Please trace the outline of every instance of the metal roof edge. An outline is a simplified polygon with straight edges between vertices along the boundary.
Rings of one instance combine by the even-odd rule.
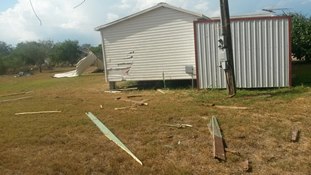
[[[168,8],[185,13],[195,16],[199,17],[197,18],[209,19],[208,17],[202,14],[194,12],[177,7],[170,5],[166,3],[161,2],[156,5],[141,11],[135,13],[131,15],[126,16],[117,20],[107,23],[108,24],[101,25],[95,28],[95,31],[100,31],[100,30],[105,28],[116,24],[124,21],[135,17],[151,11],[161,7],[165,7]]]

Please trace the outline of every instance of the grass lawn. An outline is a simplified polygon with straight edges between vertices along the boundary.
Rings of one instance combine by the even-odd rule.
[[[28,96],[32,98],[8,102],[0,102],[0,174],[153,174],[243,174],[242,161],[250,160],[253,174],[311,174],[311,89],[307,84],[301,85],[308,77],[300,79],[302,73],[311,72],[308,66],[306,71],[293,68],[297,87],[262,90],[239,90],[237,96],[233,98],[227,98],[225,90],[207,90],[175,89],[167,90],[165,94],[152,90],[140,90],[115,94],[105,93],[109,86],[105,84],[103,74],[86,74],[76,78],[52,79],[53,72],[46,72],[32,76],[16,78],[12,76],[0,76],[0,101]],[[227,161],[221,162],[213,158],[213,142],[207,126],[212,116],[217,116],[227,147],[240,153],[240,155],[226,152]],[[85,114],[85,112],[92,112],[114,133],[118,136],[129,149],[144,163],[143,167],[111,141],[105,137]],[[118,97],[125,98],[129,95],[142,95],[132,100],[148,99],[149,106],[139,106],[135,109],[113,110],[117,107],[131,106],[131,103],[114,99]],[[219,109],[208,105],[212,103],[218,105],[227,105],[249,107],[249,110]],[[19,112],[42,111],[52,111],[60,109],[61,113],[51,114],[14,115]],[[301,130],[298,143],[290,142],[291,129],[295,127]],[[166,124],[183,124],[192,124],[194,127],[180,129],[166,126]],[[24,95],[3,96],[3,95],[31,91]]]

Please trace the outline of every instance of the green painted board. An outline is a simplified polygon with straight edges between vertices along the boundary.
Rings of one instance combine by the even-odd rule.
[[[140,164],[143,165],[141,161],[124,145],[108,128],[95,116],[90,112],[87,112],[86,114],[100,130],[107,138],[111,140],[116,144],[122,149],[125,151]]]

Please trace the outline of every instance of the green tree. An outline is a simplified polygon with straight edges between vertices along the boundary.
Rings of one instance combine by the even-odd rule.
[[[308,17],[298,13],[291,13],[290,16],[292,16],[292,27],[293,25],[292,32],[292,50],[293,56],[297,57],[297,59],[308,61],[310,62],[311,60],[311,17]]]
[[[4,42],[0,41],[0,74],[5,74],[8,68],[8,67],[5,62],[7,57],[8,57],[9,53],[10,55],[13,49],[10,45],[8,45]]]
[[[65,63],[74,64],[78,61],[80,56],[81,56],[82,52],[80,49],[78,41],[66,40],[66,41],[59,43],[58,43],[53,47],[51,55],[50,55],[53,62],[56,63]]]
[[[6,44],[5,42],[0,41],[0,58],[4,56],[5,56],[9,55],[12,51],[13,50],[11,46]]]
[[[93,46],[89,48],[97,57],[98,58],[102,60],[103,59],[102,52],[102,46],[100,43],[99,45],[95,47]]]
[[[38,42],[32,41],[30,42],[26,42],[18,43],[14,51],[13,52],[13,56],[18,58],[21,59],[25,66],[26,65],[37,65],[41,73],[42,70],[42,67],[41,67],[44,62],[44,61],[48,56],[48,48],[46,47],[45,42]]]

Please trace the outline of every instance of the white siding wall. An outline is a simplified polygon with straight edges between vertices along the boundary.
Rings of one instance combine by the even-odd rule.
[[[161,7],[133,18],[108,27],[101,30],[101,33],[104,38],[105,51],[108,74],[108,81],[135,80],[162,80],[163,71],[166,79],[191,79],[191,76],[185,73],[185,65],[191,65],[195,66],[195,57],[194,40],[193,21],[197,19],[197,17],[192,15],[173,10],[165,7]],[[131,52],[135,52],[132,54],[128,54]]]
[[[251,88],[274,87],[285,87],[290,86],[290,73],[291,68],[290,59],[290,22],[288,17],[271,17],[269,18],[241,19],[231,20],[231,30],[232,34],[234,65],[236,82],[236,86],[240,88]],[[226,84],[224,71],[219,67],[220,63],[219,57],[218,42],[220,31],[220,21],[210,21],[208,22],[200,22],[196,23],[197,58],[198,76],[199,88],[225,88]]]

